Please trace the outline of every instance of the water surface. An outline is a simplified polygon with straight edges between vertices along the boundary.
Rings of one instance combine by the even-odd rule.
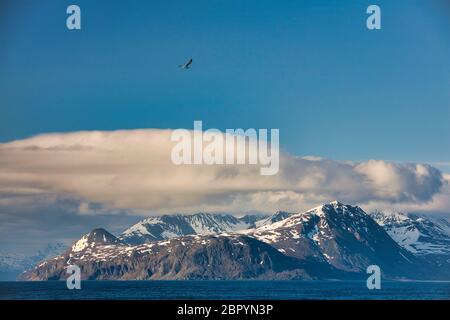
[[[233,299],[242,300],[265,299],[379,299],[441,299],[450,300],[450,282],[383,281],[381,290],[368,290],[364,281],[214,281],[82,281],[80,290],[68,290],[65,281],[19,282],[0,282],[0,299],[90,299],[148,299],[152,300],[167,299],[217,299],[222,300]]]

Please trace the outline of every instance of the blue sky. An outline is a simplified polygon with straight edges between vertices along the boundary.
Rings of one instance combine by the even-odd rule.
[[[85,130],[108,130],[132,128],[191,128],[195,119],[203,120],[205,128],[280,128],[281,146],[291,154],[314,155],[336,159],[363,160],[372,158],[399,161],[450,161],[450,63],[450,9],[441,1],[376,1],[382,10],[382,31],[368,31],[365,26],[367,1],[283,1],[283,5],[274,1],[79,1],[11,1],[3,4],[0,34],[1,51],[0,56],[0,141],[4,142],[40,133]],[[82,31],[70,31],[65,28],[66,7],[73,2],[81,6]],[[186,73],[176,67],[190,57],[194,59],[193,68]]]

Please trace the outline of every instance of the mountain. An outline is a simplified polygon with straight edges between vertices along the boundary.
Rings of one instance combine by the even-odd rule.
[[[83,236],[83,237],[73,244],[71,248],[71,252],[84,252],[92,250],[98,247],[108,246],[115,245],[122,246],[127,245],[123,241],[119,239],[104,229],[102,228],[98,228]]]
[[[379,215],[369,215],[360,208],[335,201],[300,213],[291,213],[280,211],[269,217],[255,217],[249,216],[238,218],[228,215],[213,215],[204,213],[186,216],[176,215],[166,215],[144,219],[117,237],[102,229],[96,229],[82,237],[67,252],[41,263],[19,276],[23,280],[49,280],[66,278],[65,269],[70,263],[81,267],[83,279],[309,279],[367,279],[366,269],[370,265],[379,265],[385,278],[406,279],[450,279],[445,259],[426,260],[395,241],[389,234],[397,235],[390,226],[399,226],[410,220],[398,216],[384,218]],[[446,244],[439,238],[446,229],[444,222],[436,223],[442,231],[436,231],[434,226],[418,217],[414,222],[417,229],[419,224],[423,234],[428,230],[428,236],[437,239],[435,245],[440,245],[440,250],[444,250]],[[422,247],[415,245],[416,250]]]
[[[272,215],[263,219],[261,219],[255,222],[255,227],[260,227],[266,225],[272,224],[279,221],[283,220],[297,213],[293,213],[284,211],[277,211]]]
[[[246,228],[255,228],[257,224],[263,221],[267,218],[267,215],[263,214],[249,214],[238,218],[239,220],[245,224]]]
[[[263,225],[253,230],[243,231],[247,235],[252,236],[273,246],[287,255],[303,260],[307,259],[315,261],[327,262],[337,269],[349,272],[365,272],[367,266],[375,264],[379,265],[385,275],[394,276],[408,276],[412,274],[415,260],[414,256],[400,246],[367,214],[360,207],[347,205],[335,201],[301,213],[291,214],[286,218],[270,224]]]
[[[269,245],[256,239],[242,235],[201,235],[186,236],[134,246],[127,245],[103,229],[97,229],[79,239],[66,253],[42,263],[20,275],[19,280],[55,280],[67,278],[66,269],[68,265],[74,264],[80,267],[83,279],[95,280],[128,279],[230,279],[312,279],[323,275],[325,271],[328,277],[337,275],[336,270],[326,265],[315,265],[302,263],[297,259],[285,255]]]
[[[198,213],[190,215],[165,215],[147,218],[141,221],[124,231],[118,238],[131,245],[135,245],[187,235],[200,235],[215,234],[225,232],[230,232],[254,227],[256,222],[266,217],[262,215],[247,215],[240,218],[227,214]]]
[[[373,211],[370,215],[379,225],[383,227],[390,236],[401,246],[410,252],[417,255],[440,254],[450,254],[450,223],[443,218],[437,219],[433,219],[429,216],[414,214],[408,214],[391,211],[392,212]]]
[[[26,255],[15,253],[4,252],[0,252],[0,281],[15,280],[18,275],[28,269],[34,266],[41,261],[45,260],[58,255],[68,249],[64,244],[60,243],[56,243],[54,244],[49,244],[44,248],[38,251],[38,253],[34,255]]]
[[[421,260],[422,264],[426,266],[428,273],[433,274],[437,277],[448,279],[450,278],[450,222],[446,219],[442,217],[433,217],[433,216],[391,211],[373,211],[370,215],[379,225],[383,227],[390,236],[401,246]]]

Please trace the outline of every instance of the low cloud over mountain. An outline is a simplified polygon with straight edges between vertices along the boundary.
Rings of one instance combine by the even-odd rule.
[[[230,212],[243,212],[250,210],[268,212],[280,209],[298,211],[329,200],[338,198],[344,201],[361,205],[371,205],[428,206],[439,209],[432,199],[439,198],[442,204],[442,191],[446,189],[448,179],[437,169],[427,164],[397,163],[375,160],[360,162],[336,161],[314,157],[301,158],[281,153],[279,174],[272,176],[261,176],[258,165],[173,165],[170,156],[174,143],[170,139],[171,130],[150,129],[106,132],[93,131],[58,134],[47,134],[0,145],[0,204],[1,208],[22,206],[29,207],[35,204],[63,198],[79,201],[78,214],[130,212],[134,213],[165,212],[225,211]]]

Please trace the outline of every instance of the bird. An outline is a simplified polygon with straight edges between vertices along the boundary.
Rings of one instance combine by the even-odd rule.
[[[189,69],[191,64],[192,64],[193,60],[194,59],[190,58],[189,61],[188,60],[185,64],[179,65],[180,68],[185,69]]]

